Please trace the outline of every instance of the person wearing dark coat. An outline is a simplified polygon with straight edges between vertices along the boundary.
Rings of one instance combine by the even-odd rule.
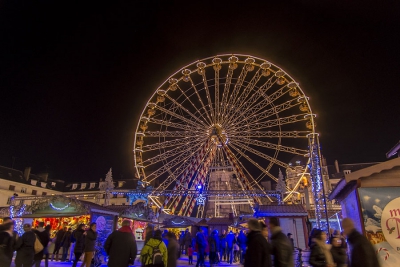
[[[272,248],[272,254],[274,257],[274,267],[293,267],[294,265],[292,245],[290,241],[285,234],[281,230],[278,218],[272,216],[269,220],[269,226],[271,234],[270,240]]]
[[[255,219],[251,219],[248,221],[249,233],[247,236],[247,251],[245,255],[244,262],[244,267],[272,267],[271,254],[271,246],[263,235],[261,231],[262,229],[260,223]]]
[[[354,222],[348,218],[344,218],[342,222],[342,226],[344,233],[347,237],[347,239],[351,246],[351,251],[350,262],[349,267],[379,267],[380,265],[378,260],[374,249],[372,245],[365,236],[361,234],[355,229]]]
[[[34,245],[36,238],[35,234],[32,230],[30,224],[24,224],[23,228],[25,232],[18,240],[16,246],[17,254],[15,260],[15,266],[18,267],[32,267],[32,265],[34,258],[35,253],[34,249]]]
[[[233,250],[233,246],[235,243],[235,236],[231,230],[227,236],[226,235],[227,252],[227,262],[230,264],[232,264],[234,259]]]
[[[12,262],[13,252],[14,251],[12,243],[14,228],[14,223],[15,222],[11,221],[2,224],[2,229],[0,233],[0,266],[5,267],[10,267]]]
[[[185,248],[185,244],[184,239],[185,235],[184,231],[180,231],[182,232],[180,233],[178,242],[179,244],[179,255],[183,254],[184,248]]]
[[[93,258],[95,250],[95,246],[98,234],[97,231],[97,227],[96,223],[92,222],[89,229],[85,232],[84,233],[85,237],[84,254],[84,260],[81,266],[79,267],[85,267],[83,266],[89,267],[91,266],[91,262]]]
[[[220,254],[220,239],[218,234],[218,230],[214,230],[214,237],[216,244],[216,260],[217,262],[215,263],[219,264],[221,259],[219,252]]]
[[[315,232],[313,243],[311,246],[311,251],[310,255],[309,262],[312,267],[332,267],[334,266],[333,257],[332,257],[330,245],[326,244],[327,236],[325,232],[318,229]]]
[[[50,233],[43,228],[44,224],[44,222],[39,222],[39,227],[33,231],[36,235],[37,237],[40,241],[43,246],[43,250],[38,253],[34,255],[34,259],[35,267],[40,267],[41,262],[46,251],[47,251],[47,247],[50,241]],[[47,255],[47,265],[48,263],[48,253]]]
[[[193,245],[192,244],[192,238],[191,234],[187,228],[185,231],[184,238],[185,254],[188,255],[188,250],[189,246]]]
[[[204,232],[202,228],[200,228],[198,233],[196,235],[196,243],[198,251],[198,256],[196,266],[197,267],[201,266],[199,267],[206,265],[204,264],[205,258],[205,251],[207,244],[205,237]]]
[[[84,251],[85,237],[84,232],[85,232],[84,228],[85,226],[84,224],[80,224],[77,229],[73,232],[73,238],[75,239],[74,256],[75,256],[74,259],[72,267],[76,267],[78,262]]]
[[[169,232],[166,234],[166,236],[168,240],[168,245],[167,249],[168,253],[168,260],[167,267],[177,267],[177,262],[179,254],[180,254],[178,250],[179,250],[179,245],[176,239],[175,233]]]
[[[220,262],[225,261],[226,259],[226,251],[227,247],[226,240],[226,232],[224,229],[219,237],[220,245],[219,244],[220,258]]]
[[[62,245],[63,252],[62,253],[62,257],[61,261],[64,262],[66,261],[68,253],[68,251],[70,247],[71,243],[72,230],[70,227],[67,232],[65,234],[61,243]]]
[[[333,259],[333,260],[336,265],[336,267],[346,267],[347,265],[347,256],[346,251],[342,246],[342,242],[340,237],[333,237],[332,241],[331,239],[332,245],[331,252]]]
[[[104,245],[104,249],[109,257],[108,264],[109,267],[127,267],[134,262],[137,255],[137,246],[135,238],[133,234],[130,226],[131,222],[129,220],[125,220],[122,222],[122,226],[119,230],[115,231],[108,236]]]
[[[243,264],[245,256],[247,244],[247,238],[243,231],[241,230],[239,233],[237,240],[238,241],[239,249],[240,249],[239,251],[240,263]]]
[[[210,235],[208,238],[209,250],[209,258],[210,266],[217,263],[217,259],[216,255],[217,249],[216,238],[216,234],[215,229]]]
[[[54,243],[55,244],[52,256],[52,261],[54,260],[54,256],[56,256],[56,261],[58,261],[59,255],[59,251],[61,247],[62,244],[61,244],[65,234],[67,230],[67,229],[65,226],[64,228],[59,230],[56,235]]]

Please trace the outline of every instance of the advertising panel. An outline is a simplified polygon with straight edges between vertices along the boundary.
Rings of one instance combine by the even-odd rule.
[[[400,266],[400,187],[382,187],[380,188],[359,188],[359,193],[364,222],[365,232],[367,238],[373,245],[383,267],[396,267]]]

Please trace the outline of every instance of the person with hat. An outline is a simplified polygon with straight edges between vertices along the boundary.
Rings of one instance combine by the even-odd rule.
[[[262,229],[260,224],[257,219],[249,219],[248,224],[249,232],[247,236],[247,250],[244,256],[244,267],[272,267],[271,254],[271,249],[270,245],[266,239],[261,232]]]
[[[24,224],[23,227],[24,231],[25,231],[23,235],[18,239],[16,246],[17,254],[15,260],[15,266],[18,267],[32,267],[32,266],[34,259],[35,253],[34,246],[36,238],[35,233],[33,232],[30,224]]]
[[[274,257],[274,267],[294,267],[293,252],[291,242],[283,232],[280,226],[279,219],[275,217],[271,217],[269,220],[269,225],[271,236],[270,240],[272,247],[272,254]]]

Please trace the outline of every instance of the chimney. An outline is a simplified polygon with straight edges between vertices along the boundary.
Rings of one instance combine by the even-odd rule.
[[[336,173],[339,173],[340,172],[339,165],[337,160],[335,160],[334,165],[335,165]]]
[[[24,171],[24,177],[27,182],[29,179],[30,174],[31,170],[31,167],[26,167]]]
[[[42,178],[44,182],[47,182],[48,178],[48,175],[50,174],[46,173],[42,173],[38,175],[38,176]]]
[[[229,220],[233,221],[234,219],[233,213],[229,213]]]

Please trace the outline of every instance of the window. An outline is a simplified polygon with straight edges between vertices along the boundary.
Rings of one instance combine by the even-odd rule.
[[[42,192],[42,196],[46,196],[47,194],[47,192]]]
[[[27,189],[28,188],[21,188],[21,193],[26,193]]]
[[[32,195],[37,195],[37,190],[32,190]]]
[[[10,185],[9,188],[9,190],[14,191],[15,190],[15,186],[14,185]]]
[[[351,172],[351,170],[344,170],[343,173],[346,174],[350,174]]]

